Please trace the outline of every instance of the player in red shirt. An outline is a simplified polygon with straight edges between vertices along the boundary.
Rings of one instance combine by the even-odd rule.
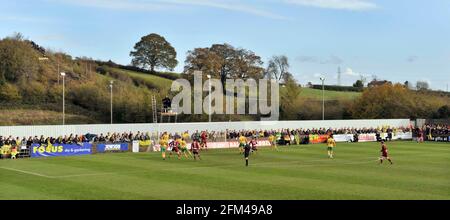
[[[252,153],[257,153],[257,142],[255,137],[253,137],[251,141],[250,140],[249,144],[251,147]]]
[[[381,157],[379,158],[380,162],[381,165],[385,159],[386,160],[387,159],[392,165],[393,163],[389,156],[388,155],[388,150],[386,145],[383,140],[381,143],[381,147],[382,146],[380,153],[381,151]]]
[[[179,142],[178,142],[174,140],[170,142],[169,145],[172,150],[171,151],[169,157],[170,158],[172,154],[172,152],[175,152],[177,154],[179,161],[181,158],[181,153],[179,149]]]
[[[207,151],[207,140],[208,136],[206,131],[203,131],[201,134],[201,146],[202,150],[204,147]]]
[[[418,128],[417,141],[418,143],[422,143],[424,140],[424,136],[423,132],[421,128]]]
[[[195,160],[197,160],[197,156],[200,160],[201,159],[200,156],[199,152],[200,150],[200,145],[197,140],[193,140],[193,143],[191,145],[191,149],[190,149],[192,152]]]

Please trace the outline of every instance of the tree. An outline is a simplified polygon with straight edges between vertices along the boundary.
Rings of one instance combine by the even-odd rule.
[[[287,72],[283,75],[283,82],[286,83],[289,81],[295,81],[295,78],[294,77],[291,73]]]
[[[298,101],[298,99],[301,93],[301,89],[297,82],[292,78],[286,78],[285,85],[281,91],[280,97],[281,99],[280,108],[281,106],[280,112],[283,119],[291,119],[289,120],[297,119],[297,114],[301,108],[300,104]]]
[[[358,75],[360,76],[360,81],[361,81],[363,85],[367,82],[367,77],[362,74]]]
[[[149,35],[142,37],[140,41],[136,43],[134,47],[134,51],[131,51],[129,55],[133,57],[132,64],[133,66],[140,67],[145,69],[149,69],[150,71],[154,72],[155,68],[163,68],[167,69],[172,70],[177,66],[178,62],[176,59],[177,54],[175,49],[171,45],[165,38],[157,34],[149,34]]]
[[[267,70],[266,68],[266,74],[268,78],[273,78],[278,82],[280,82],[282,78],[283,79],[284,79],[284,75],[288,73],[288,70],[290,66],[288,60],[288,58],[284,55],[280,55],[282,56],[273,56],[270,61],[269,59]]]
[[[361,81],[363,80],[357,80],[353,85],[353,87],[359,88],[363,88],[364,86],[363,82]]]
[[[419,90],[428,90],[429,88],[429,86],[428,82],[424,81],[417,81],[416,85],[416,89]]]
[[[410,85],[409,81],[405,81],[404,84],[405,88],[409,89],[410,87]]]
[[[371,87],[363,92],[361,96],[355,100],[350,110],[353,118],[362,118],[366,119],[383,118],[408,118],[414,113],[415,109],[415,105],[411,97],[412,95],[410,90],[408,90],[399,84],[395,85],[388,84],[384,84],[379,86]]]
[[[253,52],[252,51],[240,48],[236,48],[228,44],[215,44],[208,48],[195,48],[194,50],[188,51],[187,57],[185,62],[184,73],[187,74],[191,74],[195,71],[201,71],[204,73],[220,78],[221,82],[225,84],[226,79],[230,78],[235,79],[242,79],[253,78],[257,79],[262,77],[264,70],[261,66],[263,63],[260,57]]]
[[[450,107],[447,105],[443,105],[445,106],[441,106],[438,110],[437,112],[438,114],[437,116],[440,118],[450,118]]]
[[[0,40],[0,86],[6,82],[17,82],[21,79],[28,79],[33,78],[36,74],[39,68],[38,58],[39,56],[36,50],[34,50],[30,43],[26,41],[25,42],[19,33],[14,36]]]

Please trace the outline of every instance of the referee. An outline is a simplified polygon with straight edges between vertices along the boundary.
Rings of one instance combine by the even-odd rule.
[[[250,144],[248,143],[246,143],[244,147],[244,155],[246,162],[246,166],[248,166],[248,162],[249,156],[251,149]]]

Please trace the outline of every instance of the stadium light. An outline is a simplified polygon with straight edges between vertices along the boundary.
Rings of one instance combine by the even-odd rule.
[[[208,74],[207,77],[209,80],[208,79],[209,84],[208,82],[209,86],[209,109],[208,111],[209,113],[208,118],[210,123],[212,121],[211,108],[211,80],[210,82],[211,78],[211,75]]]
[[[111,119],[111,124],[113,124],[113,85],[114,81],[112,80],[111,80],[109,85],[110,89],[110,107],[111,111],[110,111],[111,113],[110,118],[111,116],[110,121]]]
[[[324,77],[320,77],[320,79],[322,82],[322,120],[325,120],[324,115],[324,111],[325,113],[324,109],[324,105],[325,107],[324,102],[324,83],[325,79]]]
[[[61,72],[60,75],[62,76],[63,84],[63,89],[62,93],[64,94],[62,94],[63,98],[63,125],[65,125],[65,78],[66,74],[65,72]]]

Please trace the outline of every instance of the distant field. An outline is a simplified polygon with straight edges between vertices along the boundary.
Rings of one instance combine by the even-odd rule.
[[[325,100],[352,100],[360,96],[362,94],[359,92],[351,92],[331,91],[325,90],[324,95]],[[309,98],[314,99],[318,99],[322,100],[322,90],[318,89],[306,88],[302,88],[302,92],[301,92],[300,96]]]
[[[85,156],[33,159],[0,160],[0,199],[149,199],[153,200],[170,199],[206,199],[213,200],[220,199],[231,200],[254,199],[258,200],[275,199],[297,200],[302,199],[450,199],[450,143],[431,143],[419,144],[409,141],[388,143],[390,153],[394,161],[394,166],[387,163],[380,165],[376,160],[379,154],[379,143],[338,143],[335,159],[327,159],[325,145],[316,145],[281,147],[279,153],[265,148],[256,155],[251,155],[249,167],[245,167],[242,155],[238,154],[236,149],[212,150],[202,153],[202,161],[169,159],[163,162],[159,153],[122,153],[100,154]]]
[[[0,126],[13,125],[47,125],[62,124],[62,112],[51,111],[45,110],[36,110],[22,109],[8,110],[0,109]],[[65,120],[67,124],[88,124],[99,123],[95,120],[86,116],[69,114],[66,113]]]

